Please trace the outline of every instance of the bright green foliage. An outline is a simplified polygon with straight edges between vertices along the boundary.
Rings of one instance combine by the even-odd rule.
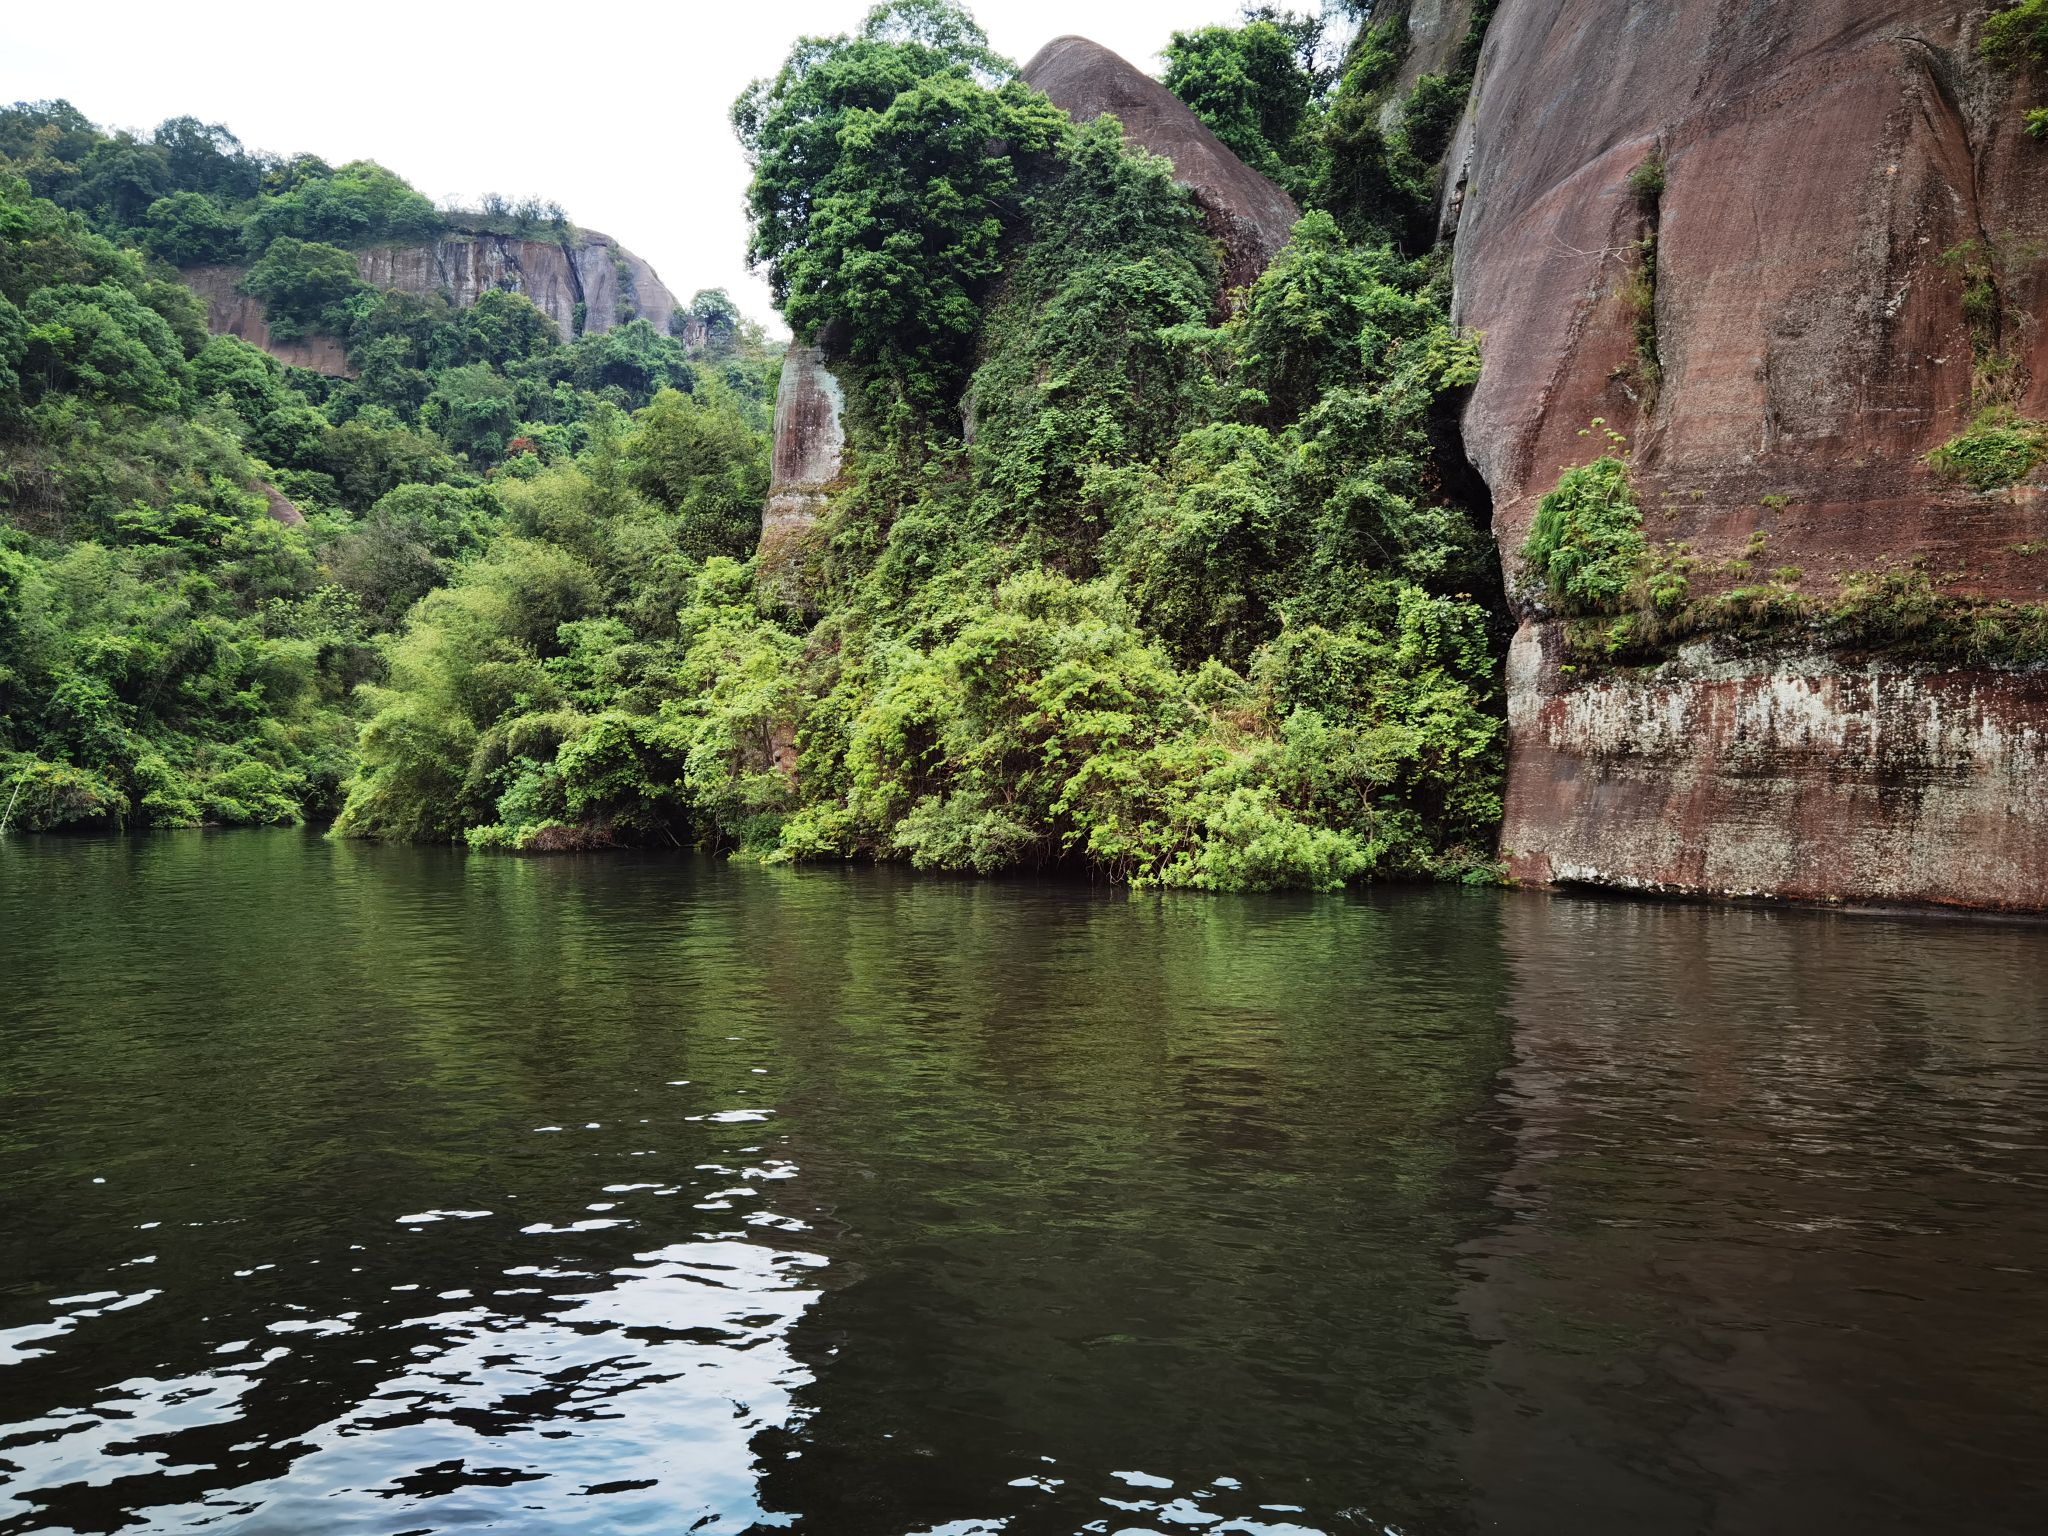
[[[761,512],[767,489],[767,446],[763,436],[750,428],[732,394],[715,384],[708,384],[690,396],[664,389],[636,418],[630,471],[636,490],[680,519],[681,546],[694,558],[721,555],[745,560],[759,540]]]
[[[449,615],[496,620],[506,632],[474,639],[483,662],[458,672],[464,702],[488,728],[520,698],[500,688],[532,657],[536,701],[558,694],[591,715],[657,670],[654,653],[612,644],[609,623],[672,641],[698,563],[685,547],[751,545],[765,474],[766,358],[741,330],[711,376],[643,322],[564,346],[552,321],[519,295],[488,293],[467,311],[367,290],[348,251],[285,234],[272,241],[250,276],[284,334],[295,324],[343,336],[361,376],[337,381],[296,372],[234,338],[209,338],[194,296],[88,226],[123,203],[116,172],[153,197],[131,234],[163,256],[229,255],[190,242],[225,237],[218,201],[288,196],[337,177],[317,162],[291,162],[261,179],[222,130],[174,121],[151,144],[107,139],[65,110],[0,113],[0,147],[28,177],[0,168],[0,720],[0,799],[20,791],[12,826],[242,824],[330,818],[363,760],[356,737],[370,699],[357,690],[393,666],[412,706],[405,729],[383,715],[364,804],[389,805],[405,771],[436,806],[394,823],[415,834],[448,835],[490,819],[511,778],[500,770],[466,799],[467,759],[442,776],[422,730],[461,731],[421,699],[439,675],[396,641],[376,642],[420,607],[416,632],[465,635]],[[644,455],[675,507],[650,504],[631,489],[626,442],[607,423],[661,395],[671,433]],[[548,503],[549,474],[603,484],[599,512]],[[565,815],[628,816],[569,773]],[[283,488],[307,519],[289,527],[271,518],[264,483]],[[405,214],[392,178],[343,174]],[[551,760],[557,743],[522,727],[514,752]],[[30,192],[38,175],[90,213],[65,211]],[[416,725],[404,753],[386,745]]]
[[[1982,47],[1987,56],[2014,61],[2048,62],[2048,0],[2020,0],[2020,2],[1996,13],[1986,20],[1982,36]]]
[[[744,318],[729,294],[723,288],[698,291],[681,313],[703,325],[714,348],[734,338],[744,323]]]
[[[1164,83],[1248,164],[1287,186],[1298,182],[1294,169],[1307,163],[1309,151],[1302,141],[1318,84],[1311,70],[1319,28],[1306,37],[1288,34],[1275,19],[1263,19],[1238,27],[1213,26],[1174,34],[1165,51],[1167,66]]]
[[[1556,488],[1542,499],[1521,555],[1531,571],[1542,581],[1551,598],[1571,613],[1598,614],[1618,612],[1647,547],[1642,530],[1643,516],[1625,461],[1610,454],[1564,472]]]
[[[168,324],[132,290],[112,283],[44,287],[30,295],[25,309],[26,347],[20,366],[36,393],[69,392],[100,402],[131,404],[159,410],[175,409],[179,403],[183,350]]]
[[[2048,65],[2048,0],[2023,0],[1999,12],[1986,19],[1981,45],[1986,57],[2014,64]],[[2023,123],[2024,132],[2037,141],[2048,142],[2048,107],[2028,111]]]
[[[801,264],[821,183],[838,158],[839,136],[853,112],[882,113],[906,90],[931,79],[970,80],[1014,73],[1009,65],[988,51],[985,34],[957,6],[931,5],[921,8],[934,24],[907,30],[900,24],[913,8],[903,4],[876,6],[855,38],[802,38],[775,79],[756,81],[733,107],[734,125],[754,172],[748,195],[753,224],[749,258],[765,268],[779,304],[803,286],[786,264],[794,257]]]
[[[483,487],[465,489],[443,484],[401,484],[377,501],[366,516],[338,535],[327,557],[336,580],[353,595],[374,628],[394,628],[416,601],[449,580],[459,561],[484,549],[497,531],[504,510],[498,496]]]
[[[579,455],[503,485],[507,532],[417,605],[394,641],[341,830],[532,850],[674,839],[798,859],[871,857],[960,872],[1064,865],[1142,884],[1210,889],[1333,888],[1366,875],[1485,875],[1497,818],[1502,723],[1481,538],[1437,478],[1431,416],[1477,375],[1476,344],[1449,329],[1422,267],[1349,244],[1331,220],[1313,216],[1237,316],[1219,325],[1214,254],[1188,196],[1106,122],[1029,141],[994,133],[998,112],[1031,99],[989,89],[959,12],[935,3],[840,41],[811,43],[739,109],[756,167],[757,247],[825,337],[857,401],[845,484],[793,596],[729,557],[751,550],[760,495],[758,438],[711,381],[654,398],[623,432],[601,426]],[[974,249],[942,237],[930,270],[912,274],[898,258],[994,187]],[[574,592],[535,616],[522,592]],[[904,285],[917,283],[930,315],[905,315]]]
[[[141,243],[150,253],[179,266],[235,262],[243,251],[243,225],[224,210],[216,200],[196,191],[180,190],[151,204],[145,214]]]
[[[289,821],[330,811],[349,766],[352,727],[339,706],[368,663],[353,604],[321,583],[309,539],[266,518],[263,500],[238,488],[250,473],[231,437],[173,416],[153,421],[63,395],[45,399],[36,426],[64,445],[68,460],[42,521],[94,536],[73,540],[12,530],[0,534],[0,782],[25,784],[15,825],[38,828],[73,821],[132,820],[155,825]]]
[[[445,224],[430,202],[393,173],[371,162],[359,161],[345,165],[328,176],[307,180],[276,197],[263,199],[248,222],[247,243],[251,250],[267,249],[278,237],[289,236],[305,241],[353,246],[378,242],[401,243],[433,237]]]
[[[18,416],[22,402],[19,369],[27,354],[29,342],[28,321],[6,296],[0,296],[0,427],[4,427]]]
[[[287,340],[313,330],[339,335],[348,331],[352,301],[369,290],[359,279],[354,257],[339,247],[285,236],[270,243],[263,257],[251,267],[241,283],[242,289],[262,299],[273,334]]]
[[[1045,535],[1048,558],[1079,553],[1099,535],[1100,507],[1086,482],[1090,467],[1154,461],[1211,406],[1215,387],[1201,356],[1217,278],[1212,248],[1164,161],[1128,154],[1113,121],[1098,120],[1077,133],[1065,171],[1033,203],[1031,241],[993,308],[969,400],[976,419],[975,470],[1006,518]]]
[[[1012,83],[992,88],[1014,68],[990,52],[978,26],[951,0],[902,0],[871,10],[857,37],[802,39],[776,79],[757,81],[734,107],[734,121],[754,172],[748,198],[755,225],[750,247],[797,334],[808,338],[831,326],[847,348],[873,361],[898,396],[927,411],[960,388],[979,319],[978,302],[996,272],[1003,209],[1012,202],[1029,164],[1052,149],[1063,123],[1043,98]]]
[[[187,596],[186,572],[208,570],[227,618],[314,640],[310,668],[230,690],[243,715],[182,714],[153,756],[98,747],[88,698],[65,734],[6,743],[51,806],[202,821],[304,814],[337,786],[318,744],[360,721],[338,831],[516,849],[697,843],[787,858],[873,857],[956,871],[1061,866],[1143,884],[1203,889],[1334,888],[1367,876],[1487,876],[1504,729],[1485,543],[1437,443],[1478,366],[1476,341],[1449,328],[1432,271],[1359,234],[1408,227],[1400,199],[1310,215],[1270,274],[1226,304],[1198,213],[1163,163],[1126,150],[1113,121],[1077,128],[1023,86],[951,0],[897,0],[847,38],[808,40],[734,111],[753,169],[754,249],[799,333],[817,337],[850,387],[849,464],[824,526],[783,583],[758,584],[751,564],[765,479],[768,371],[728,304],[700,295],[707,359],[640,322],[565,342],[524,300],[494,294],[468,312],[362,288],[348,249],[409,214],[375,168],[247,159],[194,123],[124,146],[52,106],[0,121],[0,153],[69,199],[102,143],[84,219],[17,197],[5,205],[62,238],[8,242],[0,293],[112,283],[149,310],[146,275],[83,221],[124,235],[178,192],[210,197],[252,234],[253,284],[282,319],[342,339],[356,377],[321,381],[195,333],[165,369],[176,406],[156,415],[23,379],[23,474],[61,464],[44,563],[93,547],[140,562],[139,593]],[[1246,120],[1305,194],[1345,181],[1308,29],[1270,13],[1238,33],[1190,34],[1183,82]],[[303,529],[269,524],[247,489],[262,476],[309,512]],[[204,209],[166,207],[159,240],[212,238]],[[123,224],[120,173],[150,198]],[[1412,117],[1419,137],[1448,110],[1428,97]]]
[[[2048,456],[2048,425],[2024,418],[2010,407],[1990,407],[1978,415],[1969,428],[1929,454],[1928,460],[1940,473],[1981,493],[2011,486],[2028,477]]]
[[[960,441],[949,389],[894,396],[908,408],[854,414],[851,462],[802,614],[816,614],[782,718],[800,754],[794,785],[758,801],[737,841],[771,843],[779,856],[903,858],[923,868],[978,871],[1065,864],[1140,883],[1217,889],[1330,888],[1369,874],[1460,873],[1484,868],[1498,808],[1499,693],[1489,615],[1469,594],[1485,588],[1484,546],[1467,513],[1443,495],[1429,428],[1440,403],[1476,378],[1476,345],[1447,328],[1426,271],[1390,252],[1354,247],[1328,216],[1311,215],[1236,317],[1218,325],[1215,261],[1190,202],[1160,163],[1124,149],[1115,124],[1101,120],[1011,159],[1016,212],[1002,212],[1003,275],[972,320],[978,363],[963,402],[973,437]],[[859,152],[753,116],[756,166],[812,151],[818,185]],[[901,367],[896,342],[840,323],[824,331],[844,377],[866,383]],[[790,66],[828,79],[869,59],[859,39],[804,52]],[[949,161],[948,136],[905,110],[896,158],[914,163],[920,138]],[[846,307],[892,302],[890,274],[853,268]],[[756,206],[759,252],[792,230],[778,206]],[[919,100],[926,87],[907,82],[882,116]]]
[[[547,848],[743,833],[756,816],[786,808],[787,781],[773,770],[771,730],[792,709],[796,641],[756,616],[750,572],[725,556],[701,557],[708,530],[732,539],[733,485],[742,481],[757,534],[764,450],[730,399],[710,390],[708,400],[664,393],[626,429],[613,416],[594,419],[591,447],[577,459],[504,485],[505,518],[443,516],[440,547],[422,533],[410,543],[437,558],[463,554],[487,528],[497,532],[482,554],[451,570],[448,585],[429,592],[388,647],[389,681],[366,692],[373,711],[360,743],[362,766],[336,830],[353,835],[467,840],[484,847]],[[373,520],[421,529],[431,494],[423,486],[393,493]],[[450,493],[432,493],[431,508],[446,514]]]
[[[1444,73],[1420,76],[1403,99],[1391,100],[1408,44],[1406,7],[1346,5],[1356,19],[1379,18],[1358,29],[1339,68],[1325,71],[1317,62],[1322,26],[1268,6],[1246,7],[1246,24],[1177,35],[1169,49],[1166,82],[1239,155],[1289,189],[1302,203],[1324,209],[1354,239],[1370,243],[1393,241],[1419,252],[1434,244],[1439,171],[1472,88],[1481,44],[1495,7],[1492,0],[1473,5],[1469,30]]]

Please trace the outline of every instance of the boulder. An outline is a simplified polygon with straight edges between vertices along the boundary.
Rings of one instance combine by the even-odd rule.
[[[1231,288],[1246,287],[1262,273],[1286,241],[1300,213],[1292,199],[1269,179],[1247,166],[1168,89],[1107,48],[1081,37],[1065,36],[1048,44],[1024,66],[1021,77],[1081,123],[1109,112],[1121,122],[1127,141],[1173,162],[1176,179],[1189,188],[1226,255],[1225,283]]]

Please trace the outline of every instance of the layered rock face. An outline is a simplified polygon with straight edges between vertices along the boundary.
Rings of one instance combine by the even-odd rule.
[[[633,318],[644,318],[665,334],[679,306],[651,266],[604,234],[583,230],[574,246],[484,233],[450,233],[428,244],[374,247],[357,253],[358,273],[370,285],[422,297],[442,296],[461,308],[473,304],[485,291],[504,290],[522,293],[555,321],[566,341],[577,335],[577,306],[583,306],[582,331],[599,334]],[[217,334],[239,336],[290,364],[341,377],[347,374],[343,346],[332,337],[310,337],[298,342],[276,342],[270,335],[261,301],[235,291],[246,267],[187,268],[182,279],[209,302],[209,327]]]
[[[2048,818],[2041,803],[2048,780],[2048,672],[1934,671],[1819,654],[1717,661],[1707,654],[1669,668],[1567,684],[1559,668],[1553,627],[1526,626],[1511,653],[1513,776],[1506,844],[1512,862],[1531,879],[1680,893],[2033,910],[2048,904]]]
[[[1173,161],[1176,179],[1193,193],[1211,231],[1225,248],[1227,286],[1245,287],[1257,278],[1284,244],[1300,212],[1290,197],[1265,177],[1247,166],[1165,87],[1111,51],[1084,38],[1069,36],[1053,40],[1024,66],[1021,77],[1080,123],[1110,112],[1122,123],[1127,141]]]
[[[1992,353],[2011,369],[2007,399],[2028,417],[2048,417],[2048,154],[2018,131],[2039,91],[1990,69],[1975,48],[1983,6],[1934,0],[1503,0],[1488,36],[1472,113],[1450,158],[1465,171],[1455,216],[1457,319],[1484,334],[1485,369],[1465,418],[1467,450],[1495,495],[1495,526],[1523,620],[1511,669],[1512,755],[1504,845],[1518,876],[1670,889],[2035,908],[2048,905],[2042,741],[2048,678],[2021,672],[1956,673],[1833,655],[1733,662],[1703,646],[1653,672],[1582,674],[1563,670],[1557,628],[1520,574],[1519,552],[1541,495],[1606,444],[1579,435],[1597,417],[1628,436],[1651,543],[1692,547],[1695,596],[1794,566],[1799,591],[1826,599],[1851,575],[1918,561],[1948,593],[2036,602],[2048,597],[2048,476],[1980,496],[1939,479],[1924,456],[1968,424]],[[1646,234],[1657,240],[1648,309],[1625,299]],[[1630,173],[1655,158],[1664,164],[1662,197],[1630,189]],[[1988,280],[1993,296],[1973,338],[1964,287]]]

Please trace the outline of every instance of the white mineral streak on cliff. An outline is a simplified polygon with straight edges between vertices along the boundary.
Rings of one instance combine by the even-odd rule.
[[[1698,646],[1654,671],[1584,678],[1558,671],[1555,632],[1524,625],[1510,656],[1511,721],[1518,771],[1511,783],[1503,842],[1515,872],[1523,878],[1660,890],[1873,902],[1922,902],[2025,911],[2048,903],[2048,671],[1946,671],[1820,655],[1728,660]]]
[[[786,353],[777,397],[770,490],[763,514],[756,578],[761,587],[792,607],[802,606],[801,571],[812,533],[826,508],[831,488],[842,474],[844,453],[843,391],[816,346],[793,343]],[[794,783],[799,757],[793,723],[781,720],[771,728],[770,757],[775,767]]]

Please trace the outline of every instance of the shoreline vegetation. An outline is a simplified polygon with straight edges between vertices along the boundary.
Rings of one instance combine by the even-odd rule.
[[[818,529],[765,581],[755,571],[780,354],[715,290],[691,302],[691,346],[638,320],[570,339],[519,293],[488,292],[467,309],[364,285],[352,250],[472,226],[569,239],[567,214],[533,198],[454,215],[379,165],[249,153],[224,127],[174,118],[147,137],[100,131],[62,101],[0,109],[0,784],[18,827],[330,824],[336,836],[449,841],[497,851],[686,844],[778,861],[897,860],[925,870],[1067,869],[1140,887],[1328,890],[1379,877],[1496,881],[1505,756],[1504,658],[1514,626],[1484,484],[1463,457],[1457,422],[1485,343],[1449,324],[1449,251],[1434,244],[1441,160],[1471,89],[1490,4],[1444,71],[1398,91],[1407,29],[1359,4],[1344,38],[1276,8],[1172,36],[1164,82],[1243,159],[1304,209],[1288,244],[1250,287],[1223,291],[1216,246],[1166,162],[1124,145],[1114,118],[1077,126],[1019,76],[954,0],[890,0],[848,36],[805,38],[732,109],[750,169],[751,251],[798,340],[819,346],[846,389],[847,460]],[[1925,571],[1874,570],[1823,602],[1762,550],[1724,570],[1645,542],[1622,445],[1565,475],[1524,554],[1535,611],[1562,619],[1571,667],[1655,666],[1699,636],[1992,666],[2048,660],[2042,613],[1942,597]],[[351,377],[296,370],[233,338],[210,336],[180,266],[241,263],[277,337],[335,337]],[[1969,485],[2000,485],[2037,464],[2048,440],[1990,397],[1940,463]],[[2039,52],[2032,0],[1986,40],[2015,62]],[[1660,160],[1631,182],[1653,225]]]
[[[1113,121],[1077,128],[993,53],[967,11],[940,0],[898,0],[843,38],[806,39],[733,113],[753,169],[754,250],[799,337],[822,340],[849,389],[849,464],[822,531],[787,582],[754,579],[776,358],[714,294],[699,296],[713,344],[696,356],[641,323],[565,343],[520,295],[490,294],[466,311],[365,288],[349,251],[444,232],[450,219],[381,166],[249,155],[224,128],[177,119],[146,139],[102,133],[59,102],[0,113],[8,527],[0,548],[0,782],[21,788],[16,826],[322,823],[341,836],[434,839],[502,849],[694,844],[779,860],[870,858],[941,870],[1070,869],[1143,886],[1330,889],[1371,875],[1495,879],[1505,629],[1484,514],[1452,491],[1443,423],[1478,371],[1477,341],[1446,324],[1447,267],[1414,235],[1435,195],[1428,163],[1470,80],[1432,83],[1390,134],[1377,121],[1400,58],[1382,28],[1333,61],[1317,27],[1275,12],[1174,38],[1169,81],[1251,163],[1282,181],[1310,210],[1272,270],[1248,291],[1220,293],[1215,250],[1165,162],[1125,148]],[[355,378],[325,379],[206,332],[178,264],[241,261],[278,334],[339,337]],[[534,229],[569,227],[536,203]],[[275,521],[272,492],[304,519]]]

